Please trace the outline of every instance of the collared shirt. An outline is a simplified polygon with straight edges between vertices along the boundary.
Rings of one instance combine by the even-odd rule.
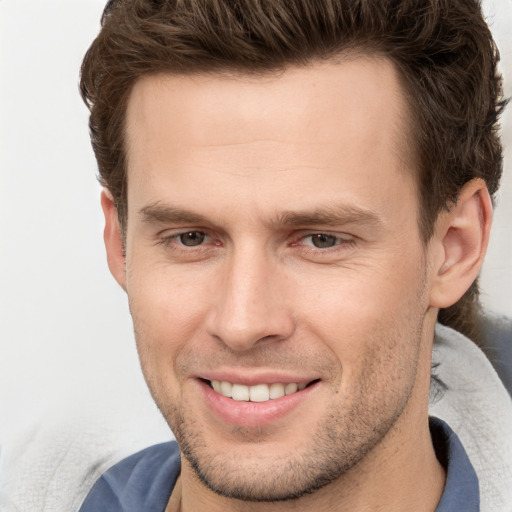
[[[434,448],[437,458],[446,471],[446,483],[441,499],[435,512],[455,512],[459,511],[470,512],[480,512],[480,499],[478,479],[475,471],[459,438],[443,420],[430,417],[430,430]]]
[[[79,512],[164,512],[172,490],[175,485],[180,472],[181,464],[178,446],[174,441],[150,447],[123,460],[114,466],[101,476],[90,491]],[[436,456],[446,471],[446,484],[436,512],[480,512],[478,478],[459,438],[444,421],[436,418],[430,418],[430,429]]]

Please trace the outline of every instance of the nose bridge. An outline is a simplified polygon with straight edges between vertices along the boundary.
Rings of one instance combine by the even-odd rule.
[[[287,311],[284,296],[285,290],[280,285],[282,281],[278,266],[267,253],[264,248],[258,247],[253,244],[234,249],[226,264],[219,283],[218,295],[209,327],[210,333],[220,339],[234,350],[239,351],[248,350],[264,338],[282,339],[288,337],[293,330],[293,324]]]

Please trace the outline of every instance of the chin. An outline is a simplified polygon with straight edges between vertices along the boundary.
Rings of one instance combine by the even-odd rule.
[[[253,502],[272,502],[296,500],[340,480],[363,460],[374,447],[379,444],[394,425],[400,413],[385,418],[376,426],[366,427],[350,413],[344,418],[338,414],[328,414],[317,429],[309,429],[307,439],[297,439],[291,448],[289,439],[281,445],[276,441],[269,442],[262,433],[234,428],[233,438],[237,440],[230,443],[226,440],[216,441],[211,432],[204,428],[198,428],[199,422],[186,421],[174,410],[168,419],[180,447],[184,463],[189,465],[203,485],[217,494],[229,498]]]

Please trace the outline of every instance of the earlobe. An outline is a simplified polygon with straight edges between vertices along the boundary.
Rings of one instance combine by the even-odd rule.
[[[104,241],[106,249],[108,266],[113,276],[121,287],[126,290],[126,267],[122,236],[119,222],[118,213],[111,194],[107,189],[103,189],[101,195],[101,204],[105,219],[104,237]]]
[[[431,293],[431,306],[441,309],[449,307],[459,300],[477,277],[483,262],[488,244],[492,219],[492,203],[485,182],[480,179],[473,179],[462,188],[456,203],[451,206],[449,210],[440,214],[437,222],[432,242],[435,255]]]

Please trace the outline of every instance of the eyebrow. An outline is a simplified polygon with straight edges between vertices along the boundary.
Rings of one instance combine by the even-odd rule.
[[[381,217],[376,212],[353,206],[345,205],[340,207],[329,207],[319,208],[309,211],[284,211],[275,216],[269,223],[272,227],[301,226],[311,226],[315,225],[332,226],[351,224],[363,224],[377,227],[383,224]],[[143,222],[168,223],[168,224],[183,223],[202,225],[208,225],[217,224],[211,219],[198,213],[185,209],[157,203],[143,207],[139,211]]]
[[[185,209],[173,207],[168,205],[163,205],[159,203],[155,203],[144,207],[138,210],[143,222],[170,223],[208,224],[212,223],[204,216],[199,214]]]
[[[317,225],[334,226],[348,224],[365,224],[377,227],[383,224],[381,217],[376,212],[358,207],[345,205],[347,206],[318,208],[312,211],[298,212],[294,211],[284,212],[280,213],[272,224],[288,226]]]

